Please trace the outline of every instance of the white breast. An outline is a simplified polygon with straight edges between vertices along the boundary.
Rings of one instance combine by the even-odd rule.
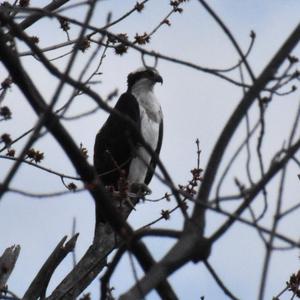
[[[142,89],[135,88],[132,93],[136,98],[139,103],[140,107],[141,129],[141,133],[144,139],[155,152],[158,144],[160,123],[162,118],[162,114],[160,105],[158,101],[154,95],[152,90],[146,92]],[[129,183],[144,183],[144,182],[151,159],[151,155],[142,147],[137,148],[137,157],[134,158],[131,163],[129,169],[128,179]]]

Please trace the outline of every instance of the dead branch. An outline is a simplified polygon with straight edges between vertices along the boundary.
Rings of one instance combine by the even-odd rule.
[[[68,253],[72,252],[76,244],[77,239],[79,234],[75,234],[70,240],[66,242],[67,236],[63,237],[44,264],[36,276],[23,296],[23,300],[32,300],[46,297],[45,296],[47,287],[52,276],[57,267],[67,255]]]
[[[0,292],[5,289],[6,284],[14,268],[19,255],[21,249],[19,245],[15,246],[11,246],[5,250],[0,258]]]

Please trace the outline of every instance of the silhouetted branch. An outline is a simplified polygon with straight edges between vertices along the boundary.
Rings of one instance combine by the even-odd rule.
[[[24,30],[32,25],[45,16],[45,14],[40,14],[36,13],[38,14],[32,14],[20,23],[20,27]],[[66,3],[70,1],[68,0],[53,0],[52,2],[43,8],[41,9],[44,11],[48,11],[50,12],[55,10],[62,6]]]
[[[230,290],[226,287],[222,280],[217,274],[208,261],[204,261],[204,263],[210,273],[222,290],[223,290],[225,295],[227,295],[230,299],[234,300],[238,300],[238,298],[234,296]]]
[[[211,239],[214,241],[221,237],[229,228],[233,225],[235,216],[240,216],[251,203],[256,196],[261,192],[262,188],[266,186],[271,179],[284,167],[291,158],[300,148],[300,139],[295,144],[290,147],[283,158],[279,161],[273,163],[265,174],[265,176],[258,181],[248,192],[247,190],[247,195],[243,203],[233,212],[231,217],[212,235]]]
[[[0,293],[4,290],[6,283],[10,276],[14,268],[20,252],[20,247],[18,244],[17,246],[13,246],[6,249],[0,258]]]
[[[65,151],[72,162],[75,168],[87,185],[91,186],[90,192],[96,203],[96,215],[100,215],[100,209],[113,228],[124,240],[129,242],[133,232],[131,228],[119,215],[114,207],[95,172],[94,168],[88,165],[80,150],[74,142],[72,138],[60,123],[56,115],[48,109],[46,103],[30,78],[21,65],[17,56],[11,52],[4,42],[0,43],[0,56],[5,66],[10,73],[14,81],[19,87],[37,114],[40,115],[47,113],[43,119],[44,124]],[[140,242],[129,246],[145,270],[147,270],[153,265],[154,261],[146,247]],[[170,299],[176,299],[175,295],[168,283],[164,282],[158,288],[158,292],[163,296],[169,295]],[[9,21],[6,16],[0,13],[0,19]],[[4,33],[0,31],[0,41],[5,39]],[[82,291],[76,288],[74,294],[77,295]],[[2,192],[5,191],[5,185]],[[55,299],[59,299],[57,296]]]
[[[298,25],[261,74],[239,104],[231,116],[218,139],[210,158],[206,169],[201,187],[197,198],[205,202],[208,197],[222,158],[226,148],[230,141],[240,122],[259,94],[265,87],[289,54],[298,43],[300,38],[300,25]],[[196,206],[192,215],[193,223],[198,225],[198,226],[202,233],[204,229],[205,208],[204,210],[200,205]]]
[[[30,285],[28,289],[25,293],[22,299],[25,300],[31,300],[45,297],[46,290],[48,286],[50,280],[53,274],[57,267],[61,262],[67,255],[68,253],[72,252],[75,246],[79,234],[75,234],[70,240],[66,242],[67,238],[66,236],[62,239],[53,251],[40,270]]]
[[[22,163],[27,164],[35,168],[37,168],[46,172],[57,176],[62,177],[69,179],[76,180],[81,180],[80,177],[77,177],[68,175],[52,170],[49,168],[39,165],[36,163],[29,161],[25,159],[20,160],[19,158],[12,157],[8,156],[0,155],[0,159],[5,159],[13,161],[18,161],[19,159]]]
[[[233,46],[239,56],[230,68],[220,69],[207,68],[194,63],[159,53],[159,47],[153,51],[147,47],[151,37],[164,25],[171,26],[169,17],[174,13],[183,11],[181,6],[186,0],[176,0],[169,3],[172,8],[143,34],[140,26],[135,36],[130,38],[131,33],[125,29],[122,33],[113,33],[109,29],[118,23],[122,29],[122,22],[135,12],[142,12],[148,0],[138,2],[128,12],[111,22],[112,12],[107,12],[105,26],[91,25],[92,16],[96,10],[97,0],[71,3],[67,0],[54,0],[44,8],[31,7],[28,1],[15,1],[12,5],[3,3],[0,8],[0,59],[9,76],[0,84],[0,121],[10,119],[13,111],[2,104],[12,86],[19,90],[38,116],[36,125],[14,140],[10,139],[10,131],[0,135],[1,151],[7,150],[7,155],[0,158],[13,161],[12,167],[8,170],[0,184],[0,197],[9,192],[35,198],[64,196],[72,191],[87,191],[95,202],[96,223],[93,242],[79,261],[73,255],[73,267],[46,299],[51,300],[72,300],[79,296],[106,266],[101,286],[102,300],[111,298],[110,280],[124,254],[128,254],[135,282],[119,299],[142,299],[155,288],[162,299],[178,299],[167,278],[186,264],[203,262],[222,291],[232,299],[237,299],[207,261],[212,249],[234,224],[244,224],[261,238],[266,249],[260,286],[260,299],[263,299],[271,257],[274,251],[300,248],[298,239],[279,232],[278,225],[281,219],[288,219],[290,213],[299,209],[300,203],[283,210],[283,192],[288,165],[291,160],[300,166],[296,155],[300,148],[300,140],[294,141],[299,123],[299,110],[290,133],[287,145],[283,145],[270,160],[269,166],[265,167],[268,161],[262,147],[268,137],[266,112],[276,95],[285,95],[297,90],[291,84],[300,79],[296,66],[298,59],[290,54],[300,39],[300,24],[293,32],[257,79],[248,61],[248,57],[252,51],[256,35],[251,31],[251,42],[245,52],[220,16],[203,0],[198,0]],[[196,167],[191,170],[192,178],[184,185],[175,184],[171,176],[132,120],[111,107],[108,102],[118,93],[113,91],[105,98],[92,89],[102,71],[101,67],[107,53],[123,54],[132,48],[142,62],[147,67],[146,57],[155,59],[154,68],[162,60],[220,78],[242,89],[243,96],[222,131],[210,156],[204,176],[200,167],[200,143],[196,139],[197,153]],[[172,209],[162,209],[160,216],[136,230],[125,221],[140,199],[132,192],[113,191],[108,187],[104,187],[93,167],[87,161],[86,148],[79,147],[62,122],[88,116],[99,110],[111,113],[128,124],[137,134],[140,144],[154,157],[161,172],[154,174],[168,189],[164,196],[142,200],[156,202],[163,200],[176,202]],[[39,165],[26,154],[47,132],[52,135],[74,167],[76,176],[71,176]],[[74,251],[76,239],[74,224],[73,237],[68,243],[64,237],[43,266],[24,295],[24,299],[45,299],[48,285],[54,271],[68,253]],[[34,193],[27,187],[23,189],[11,188],[11,183],[19,172],[19,168],[23,163],[59,177],[68,191]],[[55,44],[44,48],[39,47],[39,38],[26,33],[25,29],[46,16],[60,22],[61,29],[67,36],[67,43],[56,40]],[[37,65],[47,72],[57,84],[50,98],[39,91],[39,80],[33,81],[29,69],[20,56],[31,55]],[[276,212],[271,225],[262,226],[260,220],[266,221],[272,208],[266,195],[266,188],[281,171],[283,176],[279,185]],[[160,260],[156,262],[144,241],[145,236],[163,239],[173,238],[174,242]],[[17,246],[11,250],[16,256],[9,271],[1,267],[3,255],[0,259],[0,299],[20,299],[5,287],[19,250]],[[224,155],[235,133],[244,119],[246,123],[245,137],[239,143],[239,147],[225,164]],[[183,220],[182,229],[149,228],[161,220],[167,220],[179,208],[182,214],[178,217]],[[74,105],[78,95],[85,95],[96,103],[98,107],[80,110],[78,114],[66,115]],[[244,159],[238,169],[245,168],[246,184],[243,177],[235,174],[233,190],[222,194],[223,184],[240,160]],[[206,218],[210,216],[207,211],[212,212],[224,220],[207,238],[204,234]],[[300,271],[287,281],[288,287],[278,294],[278,298],[288,290],[293,292],[293,298],[299,291]],[[43,52],[61,49],[67,46],[72,47],[50,60]],[[256,101],[259,106],[259,120],[252,124],[252,106]],[[11,145],[23,139],[24,145],[17,158]],[[138,279],[135,264],[137,260],[145,273]],[[82,181],[80,190],[74,183],[65,182],[65,178]],[[71,9],[87,10],[79,19]],[[79,69],[77,65],[81,52],[86,54]],[[215,182],[222,162],[226,169]],[[209,199],[213,187],[217,187],[215,199]],[[115,248],[116,254],[108,265],[109,256]],[[70,40],[71,32],[77,32],[76,38]],[[236,79],[235,71],[239,67],[240,78]],[[19,43],[26,52],[18,53]],[[254,205],[263,205],[262,211],[258,211]],[[62,90],[72,91],[66,98]],[[53,63],[52,61],[62,57],[66,59]],[[283,68],[277,73],[285,61],[288,65]],[[24,21],[16,23],[25,16],[29,15]],[[90,299],[87,294],[80,299]],[[249,74],[244,79],[244,70]],[[256,141],[256,150],[252,147]]]

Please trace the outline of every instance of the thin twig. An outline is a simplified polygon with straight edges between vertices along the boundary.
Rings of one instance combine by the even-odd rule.
[[[5,159],[13,161],[19,161],[22,163],[27,164],[34,167],[42,170],[48,173],[61,177],[78,181],[82,180],[81,179],[80,177],[73,176],[58,172],[58,171],[51,170],[50,168],[42,166],[36,163],[29,161],[25,159],[21,159],[21,161],[19,158],[13,157],[8,156],[0,155],[0,159]]]
[[[212,276],[215,280],[216,282],[223,291],[230,299],[234,300],[238,300],[238,298],[233,295],[231,291],[227,288],[223,282],[223,281],[217,274],[213,268],[208,261],[204,261],[204,264]]]

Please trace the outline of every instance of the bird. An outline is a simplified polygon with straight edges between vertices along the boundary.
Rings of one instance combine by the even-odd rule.
[[[161,149],[163,137],[163,116],[160,102],[154,94],[154,86],[158,83],[163,83],[163,79],[157,70],[151,67],[142,67],[133,72],[129,73],[127,77],[127,91],[120,96],[114,108],[118,112],[132,121],[131,123],[111,112],[106,121],[96,135],[94,149],[94,166],[98,175],[104,185],[118,191],[120,180],[125,178],[130,191],[141,191],[146,193],[151,192],[148,186],[154,174],[154,171],[158,160],[142,145],[140,135],[158,157]]]

